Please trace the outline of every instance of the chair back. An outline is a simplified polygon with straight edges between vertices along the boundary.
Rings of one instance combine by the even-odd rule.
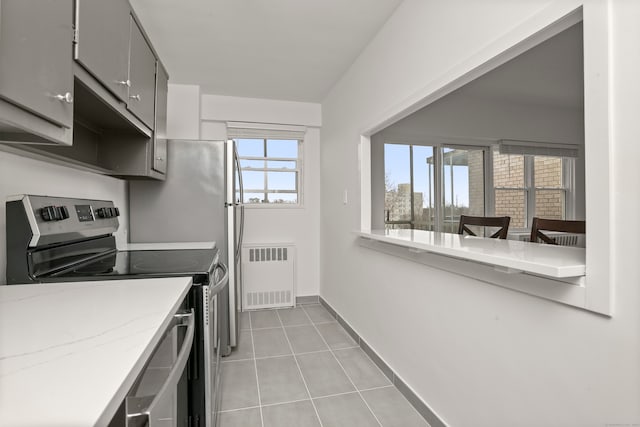
[[[465,232],[473,236],[477,235],[467,226],[500,227],[495,233],[490,236],[490,238],[495,238],[506,239],[507,237],[508,229],[511,218],[509,216],[497,217],[489,217],[471,216],[461,215],[458,230],[458,234],[462,235]]]
[[[576,234],[586,234],[586,221],[570,220],[557,220],[534,217],[533,220],[530,238],[530,242],[535,242],[536,244],[539,240],[543,243],[558,245],[556,238],[551,237],[540,230]]]

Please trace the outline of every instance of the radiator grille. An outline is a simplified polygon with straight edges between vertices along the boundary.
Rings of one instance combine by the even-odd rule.
[[[243,245],[242,260],[243,290],[243,309],[252,309],[282,307],[289,307],[294,305],[295,297],[295,249],[294,245],[271,244],[267,245]]]
[[[288,257],[288,251],[286,247],[282,247],[278,248],[273,247],[271,248],[253,248],[249,249],[249,262],[255,262],[278,261],[287,261]]]
[[[288,290],[286,291],[256,292],[246,292],[247,304],[253,308],[256,306],[281,306],[285,305],[287,306],[292,305],[292,292]]]
[[[564,246],[577,246],[579,247],[584,246],[583,240],[585,239],[583,235],[547,232],[545,234],[554,239],[557,245]],[[524,235],[518,235],[518,240],[523,241],[530,241],[530,234]]]

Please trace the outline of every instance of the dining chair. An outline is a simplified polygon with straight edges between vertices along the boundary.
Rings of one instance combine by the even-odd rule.
[[[543,243],[558,245],[559,243],[556,237],[551,237],[541,231],[541,230],[574,234],[586,234],[586,221],[574,220],[559,220],[534,217],[533,219],[530,238],[530,242],[538,243],[539,239]]]
[[[507,237],[508,229],[511,218],[509,216],[497,217],[491,217],[471,216],[461,215],[458,230],[458,234],[462,235],[465,232],[473,236],[477,236],[472,230],[468,228],[468,225],[472,226],[491,227],[499,227],[499,229],[489,237],[492,238],[506,239]]]

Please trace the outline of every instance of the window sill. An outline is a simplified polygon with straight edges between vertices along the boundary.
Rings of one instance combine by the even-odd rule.
[[[271,203],[273,204],[265,203],[264,204],[258,203],[252,204],[246,203],[248,204],[242,204],[243,207],[250,209],[304,209],[304,204],[297,204]]]
[[[356,231],[360,246],[381,252],[479,281],[579,308],[603,314],[610,315],[610,313],[592,309],[588,304],[586,277],[585,249],[533,244],[526,242],[490,239],[418,230],[375,230],[373,231]]]
[[[435,254],[477,262],[493,266],[496,270],[511,273],[525,273],[543,276],[554,279],[573,279],[584,277],[586,272],[585,249],[580,248],[546,245],[510,240],[505,240],[419,230],[374,230],[370,232],[359,232],[360,237],[402,246],[414,251],[430,252]]]

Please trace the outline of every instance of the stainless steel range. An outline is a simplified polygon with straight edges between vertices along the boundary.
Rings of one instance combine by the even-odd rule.
[[[188,372],[188,409],[184,415],[183,425],[215,427],[220,377],[220,356],[229,349],[228,269],[219,259],[219,251],[214,249],[146,250],[118,251],[114,234],[119,226],[120,210],[110,201],[27,195],[19,195],[9,199],[6,204],[7,263],[7,284],[43,283],[96,280],[191,276],[194,284],[188,298],[189,308],[193,308],[196,314],[195,337]]]

